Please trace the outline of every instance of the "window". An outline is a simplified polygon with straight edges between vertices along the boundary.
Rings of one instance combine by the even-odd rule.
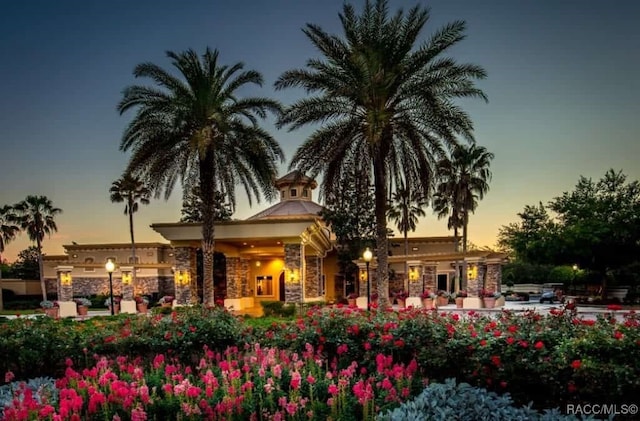
[[[290,196],[293,197],[297,197],[297,190],[295,189],[291,189],[290,192]]]
[[[303,189],[303,197],[307,198],[308,196],[308,189]]]
[[[284,191],[283,189],[281,192],[281,199],[285,199],[286,193],[285,189]]]
[[[90,257],[88,257],[84,259],[84,263],[88,265],[94,264],[95,262],[94,258]],[[95,267],[85,267],[84,270],[84,272],[95,272]]]
[[[272,276],[256,276],[256,296],[274,296],[273,287],[273,281]]]

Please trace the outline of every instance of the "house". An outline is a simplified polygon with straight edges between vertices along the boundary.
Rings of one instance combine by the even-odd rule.
[[[257,306],[261,300],[278,300],[288,302],[336,301],[353,291],[365,297],[368,278],[375,293],[375,260],[368,265],[361,259],[357,262],[360,272],[357,279],[349,280],[339,273],[335,237],[318,213],[323,208],[313,200],[313,191],[317,186],[315,181],[295,171],[275,181],[280,198],[278,203],[246,219],[217,222],[215,228],[214,295],[228,307],[238,310]],[[136,290],[145,293],[172,294],[183,304],[199,302],[202,295],[201,223],[155,223],[151,227],[169,242],[137,245],[136,263],[132,261],[130,244],[78,245],[65,246],[66,256],[47,256],[45,275],[53,291],[62,274],[71,273],[74,295],[105,292],[108,285],[104,264],[109,257],[124,268],[136,267]],[[467,261],[468,287],[471,297],[481,287],[500,290],[501,266],[505,255],[488,251],[471,251],[464,256],[456,250],[453,236],[409,238],[409,252],[404,255],[404,239],[390,239],[390,291],[401,289],[408,290],[410,295],[419,296],[424,289],[454,291],[460,287],[454,283],[456,262]],[[114,288],[118,292],[123,280],[117,270],[114,274]],[[405,275],[405,261],[410,271]]]

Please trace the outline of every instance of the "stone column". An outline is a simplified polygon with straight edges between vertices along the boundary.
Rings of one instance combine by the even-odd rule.
[[[321,258],[315,255],[305,256],[305,266],[304,286],[305,298],[315,298],[319,297],[319,289],[321,266]]]
[[[242,297],[242,267],[241,262],[239,257],[227,257],[226,262],[227,299],[238,299]]]
[[[434,293],[437,291],[437,262],[427,262],[423,267],[424,272],[422,277],[423,283],[422,291],[428,290]]]
[[[134,286],[132,282],[132,274],[135,269],[132,267],[120,266],[121,279],[122,287],[121,286],[122,296],[122,301],[130,301],[134,300]]]
[[[501,261],[496,259],[492,259],[486,261],[486,273],[485,280],[486,290],[501,291]]]
[[[73,280],[71,274],[73,267],[69,266],[56,266],[57,278],[57,300],[63,302],[68,302],[73,301]],[[65,279],[68,275],[68,281]]]
[[[419,261],[408,261],[407,264],[409,268],[409,272],[408,276],[409,280],[408,290],[409,296],[415,297],[419,297],[423,291],[422,278],[424,270],[423,262]]]
[[[249,280],[249,267],[250,263],[249,259],[244,258],[240,258],[240,271],[241,295],[244,297],[254,297],[250,287]]]
[[[187,305],[199,302],[197,295],[197,282],[196,259],[195,250],[191,247],[174,247],[174,254],[175,263],[174,276],[174,292],[177,305]],[[180,283],[178,277],[180,275],[188,277],[188,284]]]
[[[285,278],[285,303],[301,303],[303,298],[302,291],[302,275],[301,271],[302,267],[302,262],[301,258],[302,254],[302,245],[298,243],[292,244],[284,244]]]

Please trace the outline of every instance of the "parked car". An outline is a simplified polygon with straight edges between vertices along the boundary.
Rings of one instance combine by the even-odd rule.
[[[564,302],[564,297],[561,291],[557,290],[555,291],[543,291],[543,292],[540,297],[539,302],[541,303],[548,302],[552,304],[557,301],[561,303]]]

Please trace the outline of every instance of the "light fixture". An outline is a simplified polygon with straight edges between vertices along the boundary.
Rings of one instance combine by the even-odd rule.
[[[417,281],[418,277],[418,271],[416,267],[410,267],[409,272],[409,277],[410,281],[414,282]]]
[[[261,262],[260,261],[256,261],[255,264],[256,267],[260,267],[261,266]]]
[[[295,269],[290,269],[289,268],[288,273],[289,271],[287,279],[289,283],[294,284],[292,283],[297,283],[298,277]]]
[[[367,291],[367,310],[370,310],[371,293],[371,289],[370,274],[369,269],[370,261],[372,260],[373,256],[372,252],[368,246],[363,253],[363,258],[366,264],[366,269]]]
[[[72,285],[72,277],[70,272],[62,272],[60,275],[60,279],[61,285],[65,286],[69,286]]]
[[[122,284],[125,285],[130,285],[132,281],[132,276],[131,272],[124,272],[123,270],[122,277]]]
[[[180,286],[185,286],[190,284],[190,272],[187,270],[177,270],[174,274],[174,279],[176,284]]]
[[[115,271],[115,266],[114,262],[110,259],[108,259],[105,265],[105,268],[109,275],[109,283],[110,299],[110,303],[111,315],[113,316],[115,313],[115,308],[113,294],[113,287],[112,276],[114,269]]]

